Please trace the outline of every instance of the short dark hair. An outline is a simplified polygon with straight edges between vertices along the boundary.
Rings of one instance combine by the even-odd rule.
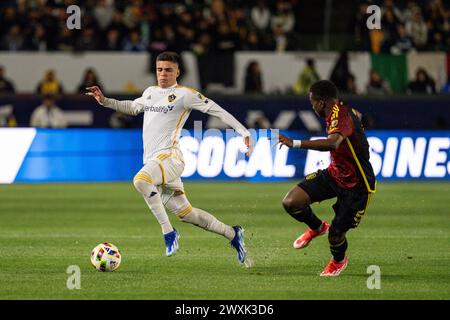
[[[180,65],[180,56],[178,53],[169,51],[165,51],[165,52],[160,53],[157,57],[156,61],[168,61],[178,64],[176,65]]]
[[[332,82],[328,80],[320,80],[316,82],[311,86],[310,91],[314,97],[315,98],[323,100],[336,99],[338,98],[338,90],[335,84]]]

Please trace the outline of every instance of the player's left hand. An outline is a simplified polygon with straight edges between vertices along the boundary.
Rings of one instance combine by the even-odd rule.
[[[271,132],[275,135],[276,143],[280,143],[279,149],[280,147],[280,150],[282,146],[285,145],[290,148],[294,147],[293,146],[293,140],[290,138],[280,133],[279,130],[277,130],[270,128]]]
[[[249,157],[253,150],[253,142],[250,136],[244,138],[244,142],[247,147],[247,151],[246,153],[247,157]]]

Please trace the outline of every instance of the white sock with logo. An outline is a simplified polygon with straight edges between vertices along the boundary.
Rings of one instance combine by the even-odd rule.
[[[161,226],[163,234],[169,233],[174,230],[170,222],[169,218],[165,209],[160,195],[157,189],[154,185],[142,180],[136,180],[134,183],[136,188],[143,196],[145,201],[155,217]]]
[[[170,232],[174,230],[171,224],[168,216],[163,204],[160,196],[159,192],[151,197],[148,197],[144,196],[144,199],[150,209],[157,220],[160,224],[162,229],[162,233],[165,234]]]

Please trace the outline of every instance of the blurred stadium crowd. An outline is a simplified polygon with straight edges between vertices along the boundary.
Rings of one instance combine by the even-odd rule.
[[[253,50],[291,50],[298,49],[294,41],[297,36],[295,12],[298,0],[281,0],[268,4],[264,1],[219,0],[157,1],[129,0],[102,0],[98,1],[82,0],[16,0],[14,1],[2,1],[0,16],[1,49],[13,51],[22,50],[33,50],[50,51],[54,50],[77,51],[90,51],[94,50],[111,51],[161,51],[165,50],[180,51],[188,50],[200,54],[218,51]],[[69,30],[66,26],[66,8],[73,4],[80,6],[82,11],[83,23],[82,30]]]
[[[4,0],[0,4],[0,50],[16,51],[21,50],[52,51],[90,51],[94,50],[111,51],[192,51],[199,55],[220,51],[253,50],[289,51],[302,49],[300,41],[302,36],[300,27],[304,21],[299,21],[300,10],[306,10],[307,6],[298,0],[278,0],[274,1],[258,0],[191,0],[153,1],[131,0]],[[382,52],[404,53],[413,50],[450,50],[450,13],[449,6],[444,4],[443,0],[400,0],[360,1],[359,11],[355,8],[354,17],[347,22],[346,32],[353,28],[355,34],[353,48],[377,53]],[[67,15],[66,8],[72,4],[79,5],[82,11],[83,25],[82,30],[70,30],[65,27]],[[366,22],[368,17],[367,8],[371,3],[381,6],[383,30],[375,31],[367,29]],[[322,21],[314,22],[321,28]],[[339,1],[343,5],[349,1]]]
[[[450,51],[450,9],[448,1],[445,4],[443,0],[413,0],[401,1],[385,0],[381,2],[382,16],[382,30],[369,30],[365,24],[370,14],[367,13],[367,7],[373,2],[369,1],[365,2],[360,5],[356,20],[356,40],[360,49],[370,51],[376,53],[407,53],[412,50],[425,51]]]

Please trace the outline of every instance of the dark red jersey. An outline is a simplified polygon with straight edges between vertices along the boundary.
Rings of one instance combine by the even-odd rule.
[[[369,160],[369,147],[361,121],[357,115],[357,111],[341,102],[335,104],[326,118],[326,130],[328,135],[338,133],[345,139],[337,149],[331,152],[331,156],[332,160],[330,165],[327,169],[331,176],[339,186],[345,189],[355,189],[361,191],[373,192],[375,189],[375,178],[373,170]]]

